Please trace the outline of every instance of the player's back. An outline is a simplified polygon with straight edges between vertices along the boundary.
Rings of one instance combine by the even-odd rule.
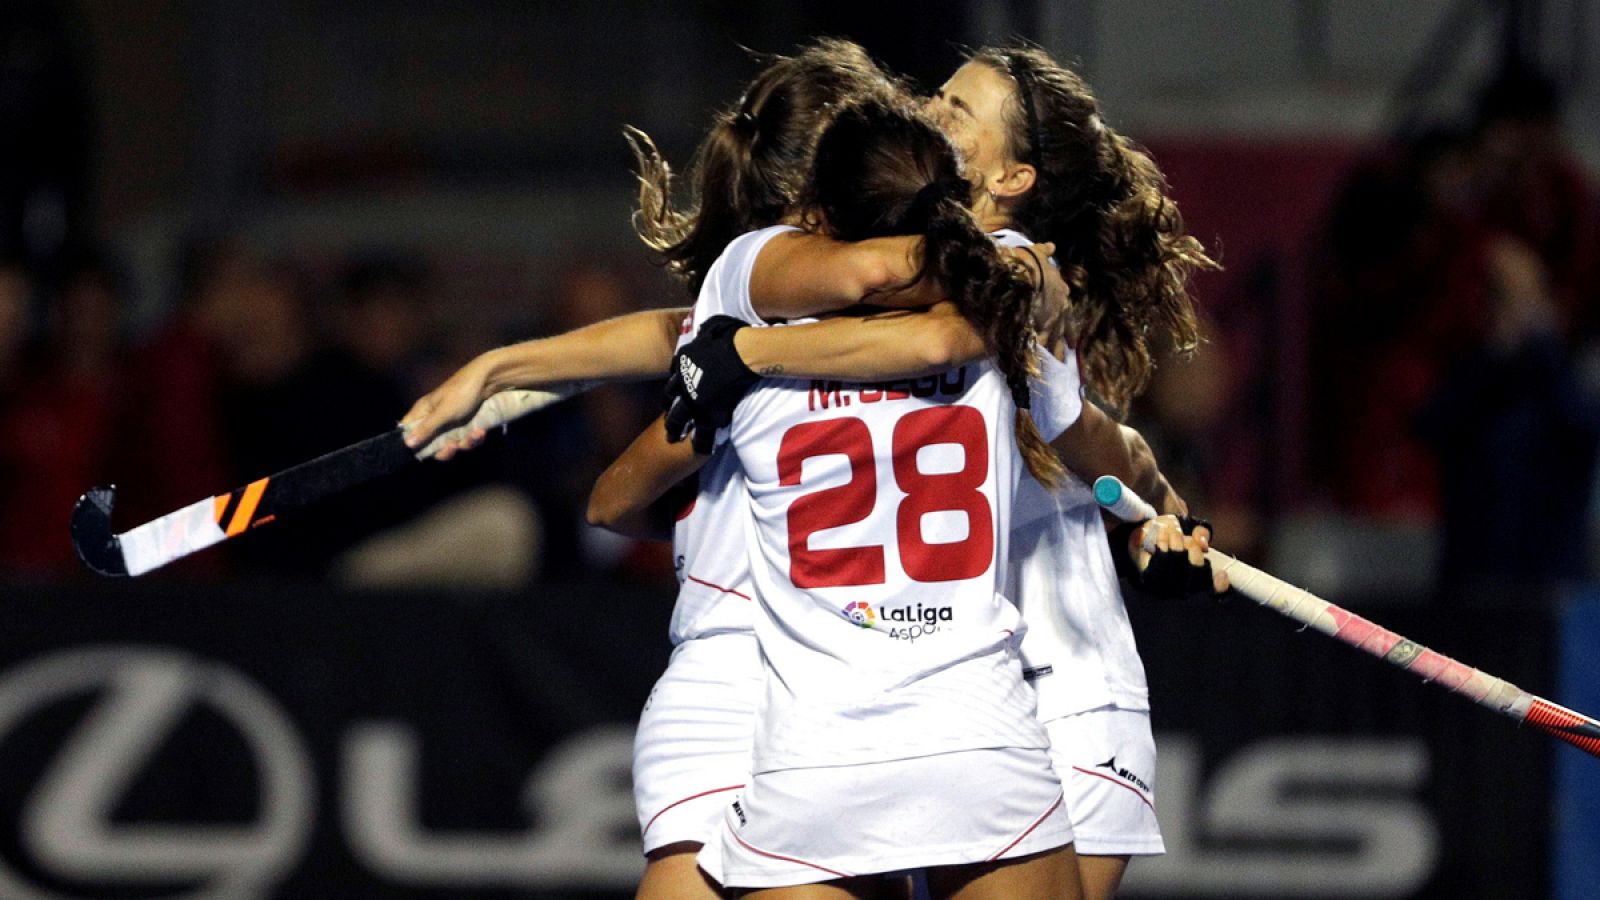
[[[881,384],[765,380],[739,405],[730,432],[750,490],[752,568],[761,609],[756,625],[769,671],[765,726],[757,738],[756,770],[883,760],[980,747],[1044,745],[1044,736],[1032,714],[1032,695],[1021,682],[1014,637],[1022,623],[1015,607],[1000,594],[1012,497],[1019,469],[1009,388],[991,363],[981,362],[924,378]]]

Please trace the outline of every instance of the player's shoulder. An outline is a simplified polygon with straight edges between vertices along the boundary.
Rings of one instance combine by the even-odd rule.
[[[745,233],[730,241],[712,268],[719,265],[723,268],[741,267],[748,268],[764,247],[775,238],[785,234],[798,233],[802,230],[792,225],[775,225]]]
[[[748,232],[732,240],[708,270],[695,305],[696,325],[713,315],[729,315],[751,324],[760,324],[761,320],[750,301],[750,281],[756,258],[771,240],[781,235],[799,231],[792,226],[779,225]]]

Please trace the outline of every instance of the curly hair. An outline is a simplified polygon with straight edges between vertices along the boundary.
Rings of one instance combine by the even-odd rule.
[[[1005,256],[970,213],[971,186],[964,176],[959,156],[945,135],[907,103],[873,99],[840,112],[818,141],[814,170],[801,202],[807,216],[831,236],[848,242],[889,235],[922,235],[923,265],[913,282],[933,277],[979,333],[1016,398],[1026,397],[1028,379],[1039,375],[1034,314],[1036,291],[1025,266]],[[1027,411],[1019,407],[1016,418],[1017,443],[1031,474],[1047,487],[1057,485],[1065,474],[1059,458],[1044,440]]]
[[[638,162],[640,191],[633,226],[658,263],[683,282],[691,295],[697,294],[707,269],[733,238],[749,231],[778,224],[793,207],[812,159],[817,137],[836,110],[868,97],[888,97],[900,88],[859,45],[841,39],[819,39],[792,56],[774,56],[733,106],[718,113],[691,161],[689,180],[692,197],[686,209],[673,205],[673,172],[646,133],[630,127],[625,132]]]
[[[1067,328],[1091,389],[1120,414],[1147,387],[1155,366],[1150,335],[1163,333],[1177,352],[1188,354],[1199,344],[1199,331],[1188,279],[1194,270],[1218,268],[1199,241],[1186,232],[1183,219],[1154,160],[1134,142],[1104,123],[1089,85],[1036,47],[982,48],[968,58],[1015,80],[1019,89],[1004,111],[1009,156],[1034,165],[1037,180],[1013,213],[1013,225],[1036,240],[1053,242],[1072,296]]]

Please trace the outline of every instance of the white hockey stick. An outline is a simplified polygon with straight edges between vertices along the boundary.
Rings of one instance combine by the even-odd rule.
[[[113,532],[111,520],[116,496],[116,486],[92,488],[78,499],[71,517],[71,539],[80,559],[93,571],[106,576],[140,575],[277,519],[279,515],[436,455],[446,442],[463,437],[471,430],[498,427],[588,388],[588,383],[574,383],[547,390],[506,390],[489,397],[467,423],[438,435],[419,452],[405,446],[403,429],[396,428],[261,479],[227,493],[209,497],[118,534]]]
[[[1523,690],[1506,681],[1431,650],[1305,590],[1293,586],[1213,548],[1206,553],[1214,569],[1226,573],[1233,589],[1259,604],[1412,673],[1579,748],[1600,758],[1600,722]],[[1113,476],[1103,476],[1094,483],[1095,498],[1109,513],[1128,522],[1156,517],[1156,510]]]

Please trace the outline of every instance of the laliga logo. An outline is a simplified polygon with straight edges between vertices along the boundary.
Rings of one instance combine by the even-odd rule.
[[[285,714],[271,698],[234,671],[177,652],[142,648],[93,648],[54,655],[11,671],[0,685],[0,739],[32,713],[72,697],[92,693],[100,695],[39,780],[22,813],[20,835],[23,848],[47,871],[62,878],[92,882],[141,883],[156,888],[176,883],[190,886],[148,897],[218,900],[256,896],[287,875],[305,846],[313,820],[314,784],[310,759]],[[249,747],[259,788],[257,821],[248,824],[182,825],[113,822],[113,815],[125,793],[187,713],[204,706],[227,722]],[[24,881],[0,860],[0,896],[12,900],[63,900],[62,895],[48,892]]]
[[[876,616],[870,604],[865,601],[855,601],[844,607],[841,614],[858,626],[865,629],[872,628],[876,621]]]

